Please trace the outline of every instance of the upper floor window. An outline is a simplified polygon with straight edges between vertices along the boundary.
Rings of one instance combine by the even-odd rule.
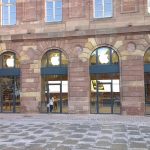
[[[4,0],[0,1],[2,2],[2,25],[15,25],[16,23],[16,0]]]
[[[150,0],[148,0],[148,13],[150,13]]]
[[[94,18],[101,18],[112,17],[112,0],[94,0]]]
[[[62,0],[46,0],[46,22],[55,22],[62,21]]]

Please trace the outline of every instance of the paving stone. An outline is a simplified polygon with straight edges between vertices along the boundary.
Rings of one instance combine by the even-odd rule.
[[[112,139],[112,137],[110,136],[100,136],[102,137],[98,137],[103,141],[111,141]]]
[[[84,138],[79,141],[90,142],[95,142],[95,139],[91,138]]]
[[[112,134],[112,130],[101,130],[101,133],[104,134]]]
[[[55,141],[64,141],[65,139],[65,137],[63,136],[56,136],[58,137],[54,137],[50,140]]]
[[[78,143],[78,141],[76,140],[66,140],[62,143],[65,144],[70,145],[74,145]]]
[[[143,141],[145,140],[141,137],[132,137],[128,139],[131,141]]]
[[[139,148],[143,149],[147,148],[146,143],[138,142],[130,142],[130,148]]]
[[[60,146],[55,149],[57,150],[72,150],[72,148],[68,146]]]
[[[33,133],[35,134],[39,134],[43,133],[43,130],[38,130]]]
[[[127,143],[127,140],[125,139],[117,138],[119,139],[115,139],[114,138],[113,143]]]
[[[96,146],[106,147],[110,147],[111,145],[112,144],[108,141],[98,141],[97,143],[96,141]]]
[[[48,144],[45,145],[47,146],[43,147],[48,149],[49,148],[56,148],[60,142],[52,142],[52,141]]]
[[[46,143],[47,140],[45,139],[39,139],[32,142],[33,143],[43,143],[41,144]]]
[[[112,144],[111,150],[128,150],[128,148],[127,144]]]
[[[84,144],[86,143],[80,143],[82,144],[78,144],[76,147],[80,149],[87,149],[91,147],[92,145],[88,143]]]
[[[43,147],[42,148],[40,144],[35,144],[37,145],[33,144],[31,145],[26,147],[27,150],[45,150],[47,149]]]
[[[82,138],[83,136],[83,134],[73,134],[68,137],[72,138]]]

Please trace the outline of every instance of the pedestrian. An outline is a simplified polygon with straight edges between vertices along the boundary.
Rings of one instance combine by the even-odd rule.
[[[53,110],[54,99],[53,96],[49,99],[49,102],[50,112],[54,111]]]

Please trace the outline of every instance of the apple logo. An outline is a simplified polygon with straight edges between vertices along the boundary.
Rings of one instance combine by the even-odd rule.
[[[59,57],[60,56],[53,56],[51,59],[52,66],[53,65],[59,65],[60,64]]]
[[[109,62],[108,55],[106,54],[103,54],[99,55],[99,61],[103,64],[104,64]]]
[[[7,66],[10,67],[14,67],[14,60],[13,56],[10,56],[6,61]]]

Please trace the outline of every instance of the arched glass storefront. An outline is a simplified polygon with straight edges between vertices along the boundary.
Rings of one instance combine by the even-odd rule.
[[[1,113],[8,112],[6,113],[10,112],[11,113],[20,112],[20,75],[19,62],[17,58],[16,57],[15,53],[9,51],[9,52],[2,53],[0,56],[0,111]]]
[[[51,112],[54,113],[67,113],[68,111],[68,71],[67,69],[68,61],[66,57],[61,50],[53,49],[48,51],[44,54],[44,55],[42,59],[41,66],[42,85],[41,104],[41,111],[47,113],[45,112],[50,112],[50,107],[48,106],[49,100],[52,96],[54,98],[53,107]]]
[[[90,67],[91,87],[91,99],[90,103],[91,113],[116,113],[116,114],[120,113],[120,104],[121,106],[120,99],[120,88],[119,84],[120,84],[119,64],[119,58],[117,53],[116,52],[116,51],[109,47],[100,47],[93,51],[90,58]]]
[[[145,87],[145,114],[149,114],[150,116],[150,47],[146,52],[144,56],[144,73]]]

